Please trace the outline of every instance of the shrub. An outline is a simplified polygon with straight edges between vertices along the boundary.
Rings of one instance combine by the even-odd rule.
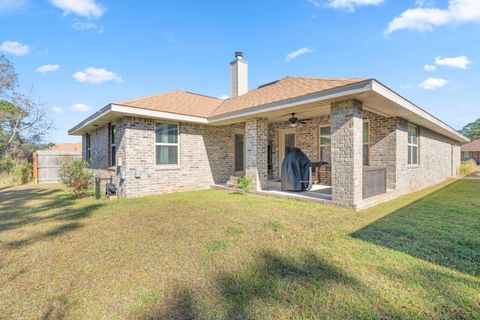
[[[463,175],[469,175],[477,170],[477,165],[475,160],[471,159],[470,160],[461,162],[460,169],[460,173]]]
[[[61,168],[59,172],[59,181],[63,184],[72,192],[75,197],[85,197],[88,193],[89,185],[90,181],[93,177],[92,172],[88,168],[88,162],[80,160],[69,163],[64,164]]]
[[[13,169],[12,172],[12,177],[13,183],[18,184],[24,184],[30,182],[32,178],[32,169],[31,164],[27,163],[23,163],[25,164],[16,164]]]
[[[245,176],[247,177],[242,177],[238,179],[238,183],[242,189],[242,190],[244,194],[248,192],[250,190],[253,179],[253,177],[251,176]]]

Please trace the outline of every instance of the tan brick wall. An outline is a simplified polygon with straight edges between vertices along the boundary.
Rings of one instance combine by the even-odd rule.
[[[124,164],[126,168],[125,196],[135,196],[182,190],[209,188],[213,183],[223,183],[227,181],[234,170],[234,133],[236,128],[241,128],[244,124],[219,127],[185,123],[179,123],[179,146],[180,150],[179,165],[173,167],[157,166],[155,162],[155,140],[154,125],[155,121],[147,119],[135,118],[128,118],[128,123],[124,137],[126,145],[126,160]],[[135,174],[136,169],[141,169],[141,177],[136,179]]]
[[[331,106],[331,132],[332,154],[332,200],[349,206],[353,206],[357,203],[362,200],[363,160],[362,156],[363,152],[362,148],[363,142],[363,110],[361,102],[353,100],[334,103]]]
[[[418,165],[408,166],[408,134],[407,130],[408,122],[400,118],[397,125],[396,138],[396,151],[397,157],[396,162],[397,170],[396,174],[397,178],[397,191],[401,192],[421,189],[443,181],[448,177],[458,175],[459,166],[460,164],[459,143],[422,127],[419,128],[419,161]]]
[[[91,150],[90,167],[93,169],[106,169],[108,166],[108,126],[102,126],[90,132],[91,146],[90,148]],[[86,154],[86,150],[84,146],[83,151],[83,158],[85,159]],[[86,146],[86,142],[82,145]],[[83,136],[83,141],[85,138]]]
[[[268,124],[267,119],[254,119],[246,121],[245,126],[246,159],[246,175],[254,177],[253,186],[256,190],[266,189],[268,181],[267,168],[267,157],[268,135]]]

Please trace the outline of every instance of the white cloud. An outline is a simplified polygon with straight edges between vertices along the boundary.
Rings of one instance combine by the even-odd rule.
[[[53,107],[52,108],[52,112],[57,113],[63,113],[64,111],[62,108],[55,106]]]
[[[74,104],[69,108],[75,111],[84,112],[86,112],[93,108],[92,107],[88,105],[79,103],[75,104]]]
[[[39,67],[35,70],[35,72],[42,73],[54,72],[59,70],[60,68],[61,67],[57,64],[47,64]]]
[[[436,70],[437,68],[437,67],[433,65],[425,64],[424,66],[424,70],[430,72],[432,72]]]
[[[58,8],[62,10],[64,15],[68,15],[71,13],[87,18],[100,18],[106,10],[94,0],[49,0],[51,4]]]
[[[309,3],[318,8],[319,6],[320,8],[320,2],[317,0],[308,0]]]
[[[288,53],[285,59],[286,61],[290,61],[299,57],[302,55],[313,52],[315,50],[305,47],[292,52]]]
[[[434,28],[432,27],[450,24],[458,24],[470,22],[476,22],[480,21],[480,1],[476,0],[449,0],[447,9],[418,7],[404,11],[400,16],[396,17],[390,22],[386,31],[387,34],[404,29],[419,31],[429,31]]]
[[[419,88],[420,87],[424,89],[431,90],[438,88],[443,87],[448,84],[448,81],[444,79],[430,77],[419,84]]]
[[[84,21],[74,20],[72,23],[72,27],[77,30],[79,31],[88,30],[93,30],[98,28],[96,24],[90,21]]]
[[[456,57],[448,58],[436,57],[435,62],[438,65],[462,69],[468,69],[468,65],[472,62],[465,56],[460,56]]]
[[[83,83],[94,84],[100,84],[104,82],[110,81],[123,82],[122,78],[113,72],[102,68],[89,67],[83,71],[79,71],[73,74],[73,78],[78,81]]]
[[[339,9],[351,11],[354,11],[356,7],[362,6],[373,5],[378,5],[384,2],[384,0],[329,0],[327,5],[335,9]]]
[[[26,4],[27,1],[25,0],[0,0],[0,12],[4,12],[16,10],[23,8]]]
[[[20,43],[21,42],[15,41],[4,41],[0,46],[0,51],[14,55],[19,56],[27,55],[30,51],[30,49],[28,45]]]
[[[224,100],[228,99],[231,97],[225,94],[222,95],[217,98]]]
[[[416,6],[421,7],[430,7],[434,5],[434,0],[417,0],[415,1],[416,5]]]

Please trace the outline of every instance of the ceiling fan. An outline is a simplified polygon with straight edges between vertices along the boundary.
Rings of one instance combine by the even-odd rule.
[[[306,124],[306,121],[312,120],[310,119],[297,119],[299,118],[295,117],[295,113],[291,113],[292,116],[288,119],[290,127],[292,127],[293,128],[298,126],[298,124]]]

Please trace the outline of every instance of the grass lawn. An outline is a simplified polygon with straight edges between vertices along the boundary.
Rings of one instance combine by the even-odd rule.
[[[91,199],[71,200],[58,185],[42,186],[30,185],[0,189],[0,318],[25,319],[124,319],[378,319],[480,319],[480,180],[461,180],[448,185],[440,185],[361,212],[252,195],[243,195],[211,190],[111,201],[96,201]]]

